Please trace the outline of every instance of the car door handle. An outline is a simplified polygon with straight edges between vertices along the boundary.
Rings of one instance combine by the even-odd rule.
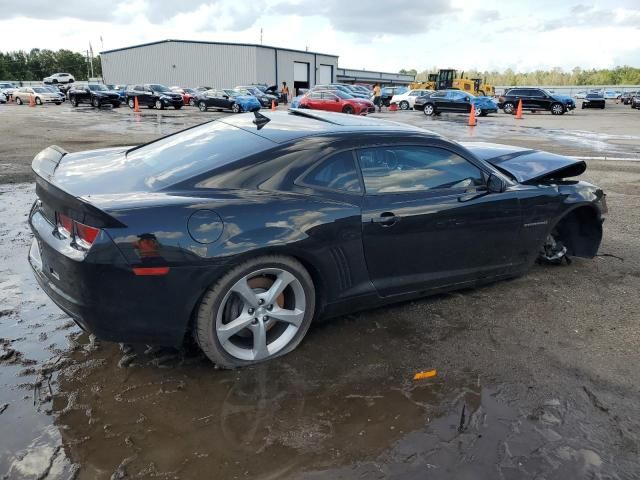
[[[391,212],[382,212],[378,217],[374,217],[370,220],[374,223],[379,224],[384,227],[389,227],[394,225],[400,221],[400,217],[396,216]]]

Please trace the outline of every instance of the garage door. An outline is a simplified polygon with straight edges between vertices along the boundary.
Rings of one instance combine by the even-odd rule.
[[[301,62],[294,62],[294,82],[309,82],[309,64]]]
[[[329,84],[333,83],[333,65],[319,65],[319,75],[318,84]]]

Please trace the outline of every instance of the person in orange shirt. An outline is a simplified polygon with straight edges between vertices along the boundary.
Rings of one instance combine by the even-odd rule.
[[[283,81],[281,92],[281,97],[282,101],[285,105],[288,103],[289,97],[289,89],[286,83],[286,82]]]
[[[372,103],[378,107],[378,111],[381,112],[382,103],[381,94],[381,87],[376,82],[373,87],[374,102]]]

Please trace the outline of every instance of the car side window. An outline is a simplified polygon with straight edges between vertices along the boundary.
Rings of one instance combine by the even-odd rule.
[[[325,100],[330,100],[334,101],[338,98],[335,94],[329,93],[322,93],[322,99]]]
[[[444,98],[447,94],[447,92],[445,91],[440,91],[435,93],[430,97],[435,98]]]
[[[312,93],[308,95],[308,98],[311,99],[317,100],[321,98],[321,94],[319,93]]]
[[[324,160],[305,175],[302,180],[305,185],[352,193],[361,193],[361,187],[352,151],[346,151],[335,154]]]
[[[446,149],[435,147],[405,146],[396,147],[381,147],[358,150],[357,155],[367,194],[407,193],[443,189],[461,188],[470,189],[484,186],[483,176],[480,169],[462,157]]]

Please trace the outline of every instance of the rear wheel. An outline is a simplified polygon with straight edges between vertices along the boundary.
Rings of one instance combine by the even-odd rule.
[[[481,107],[475,107],[474,109],[475,115],[476,117],[480,116],[484,116],[485,115]]]
[[[435,110],[434,106],[430,104],[426,104],[424,107],[423,111],[424,115],[429,116],[430,116],[434,115],[435,111]]]
[[[129,108],[133,109],[135,106],[135,102],[133,98],[129,98],[127,102]]]
[[[355,112],[354,108],[352,106],[348,105],[347,105],[342,109],[342,113],[349,114],[354,114]]]
[[[503,105],[503,109],[504,113],[509,114],[513,114],[515,110],[515,107],[513,103],[509,102],[508,102]]]
[[[206,112],[207,110],[207,106],[205,102],[204,101],[200,101],[198,104],[198,107],[201,112]]]
[[[315,311],[315,290],[311,277],[303,266],[294,259],[282,256],[264,256],[250,260],[228,272],[205,293],[197,312],[195,330],[196,339],[204,354],[216,364],[224,368],[235,368],[269,360],[290,352],[299,344],[310,326]]]
[[[38,105],[42,105],[42,101],[40,97],[36,97],[35,99],[35,103]]]
[[[235,103],[234,103],[231,108],[232,112],[235,113],[239,113],[241,112],[241,108],[239,104]]]
[[[408,101],[404,100],[400,102],[399,107],[402,110],[408,110],[410,107]]]
[[[99,100],[95,97],[94,97],[91,102],[92,106],[95,108],[99,108],[100,106]]]
[[[551,105],[551,113],[554,115],[561,115],[563,114],[565,110],[561,103],[555,103]]]
[[[164,109],[164,105],[162,101],[158,99],[158,100],[155,101],[155,108],[159,110],[163,110]]]

